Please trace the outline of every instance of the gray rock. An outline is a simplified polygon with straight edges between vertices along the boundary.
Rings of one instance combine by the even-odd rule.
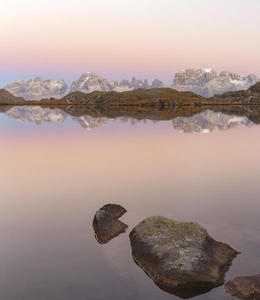
[[[144,81],[137,79],[134,76],[130,81],[125,79],[121,80],[120,84],[114,86],[113,89],[115,91],[120,92],[132,90],[141,88],[145,89],[149,89],[150,87],[150,86],[147,79],[144,80]]]
[[[86,93],[90,93],[94,91],[110,91],[114,88],[112,86],[114,83],[111,85],[109,81],[105,78],[93,73],[89,72],[82,74],[79,79],[73,82],[69,90],[68,89],[68,93],[71,93],[76,91],[80,91]]]
[[[152,82],[152,84],[151,88],[160,88],[164,86],[163,82],[158,79],[154,79]]]
[[[256,299],[259,300],[260,298],[260,274],[253,276],[242,277],[238,277],[230,281],[225,284],[225,288],[226,292],[241,299],[252,300]]]
[[[130,233],[130,239],[133,257],[136,262],[153,280],[161,289],[184,298],[188,298],[209,291],[210,289],[223,284],[225,274],[233,259],[238,253],[227,244],[216,241],[208,235],[207,231],[201,227],[196,223],[186,223],[178,222],[159,216],[147,218],[137,225]]]
[[[147,88],[147,81],[146,84],[146,88],[144,83],[142,80],[139,80],[134,77],[133,77],[130,82],[130,89]]]
[[[7,90],[15,96],[24,98],[26,100],[39,100],[45,98],[45,99],[50,98],[55,98],[59,99],[65,95],[67,91],[67,84],[62,80],[56,80],[48,79],[50,80],[45,80],[39,77],[25,81],[21,80],[11,83],[5,86],[6,91]]]
[[[109,242],[112,239],[125,232],[128,227],[128,226],[119,220],[118,220],[122,215],[126,213],[126,211],[122,206],[114,204],[108,204],[104,206],[101,209],[96,212],[93,222],[93,227],[97,241],[102,244]]]
[[[172,88],[181,91],[191,91],[204,97],[211,97],[217,94],[220,94],[231,91],[245,90],[256,83],[259,79],[255,75],[251,74],[246,77],[243,77],[237,74],[225,71],[221,72],[219,75],[212,69],[200,69],[196,70],[192,69],[188,69],[182,71],[175,74],[173,81]]]

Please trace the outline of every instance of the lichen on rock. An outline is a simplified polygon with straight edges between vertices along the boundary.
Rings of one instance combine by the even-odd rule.
[[[154,281],[159,287],[176,295],[185,297],[188,295],[194,296],[204,291],[220,285],[224,283],[224,276],[233,258],[239,253],[224,243],[218,242],[211,238],[205,229],[198,224],[193,222],[178,222],[159,216],[154,216],[144,220],[133,229],[130,234],[130,239],[133,258],[137,263]]]

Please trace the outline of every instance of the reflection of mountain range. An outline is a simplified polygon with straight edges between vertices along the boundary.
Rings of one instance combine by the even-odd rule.
[[[42,124],[48,122],[52,123],[57,122],[64,122],[67,117],[67,114],[61,110],[57,109],[44,108],[37,106],[29,107],[23,106],[22,107],[16,106],[18,107],[13,107],[5,113],[8,117],[13,118],[17,120],[22,122],[27,121],[32,122],[38,124]]]
[[[83,128],[89,130],[99,127],[106,124],[110,121],[118,120],[122,123],[130,122],[133,125],[141,121],[145,121],[150,118],[148,112],[147,117],[134,118],[116,115],[112,118],[100,113],[96,116],[93,112],[83,113],[77,116],[70,111],[69,108],[64,110],[60,109],[43,108],[38,106],[20,106],[16,107],[12,107],[4,112],[9,117],[23,122],[26,121],[32,122],[38,124],[42,124],[48,122],[52,123],[59,122],[64,122],[68,116],[71,116],[73,121],[79,124]],[[228,114],[220,112],[215,112],[211,110],[200,111],[202,112],[188,114],[184,110],[181,117],[181,112],[177,111],[175,112],[176,116],[171,116],[172,111],[165,111],[169,113],[169,118],[165,118],[165,120],[172,120],[173,127],[180,132],[189,133],[210,133],[216,128],[220,130],[227,130],[235,127],[239,125],[243,125],[249,127],[253,126],[254,123],[245,116],[233,114]],[[162,120],[151,115],[153,116],[153,123]]]
[[[233,115],[227,115],[223,113],[219,112],[214,112],[210,110],[205,110],[207,111],[202,112],[191,117],[178,117],[172,120],[173,126],[176,129],[180,132],[187,133],[195,133],[193,132],[202,133],[209,133],[216,128],[220,130],[227,130],[235,127],[239,125],[244,125],[248,127],[254,126],[252,125],[255,124],[246,117],[237,116]]]
[[[56,109],[44,108],[37,106],[25,106],[23,107],[13,107],[5,113],[8,117],[13,118],[17,120],[22,122],[27,121],[35,123],[39,125],[45,123],[50,122],[48,123],[64,122],[69,115],[61,109]],[[85,115],[80,117],[71,117],[76,122],[82,127],[89,130],[101,126],[109,121],[109,119],[104,117],[105,118],[96,118],[89,116]]]
[[[87,129],[87,130],[91,130],[95,128],[99,127],[108,123],[109,121],[109,119],[105,117],[101,118],[95,118],[90,116],[84,115],[86,116],[77,117],[73,117],[73,120],[78,123],[81,127]]]
[[[150,84],[147,79],[141,80],[134,77],[130,80],[123,79],[119,82],[115,80],[109,80],[96,74],[89,72],[83,74],[68,87],[66,83],[62,80],[56,80],[50,79],[46,80],[39,77],[26,81],[20,80],[7,84],[4,88],[15,96],[24,98],[26,100],[37,100],[51,98],[55,98],[59,99],[72,92],[79,91],[86,93],[89,93],[95,91],[113,91],[120,92],[132,90],[140,88],[145,89],[166,87],[170,87],[179,91],[191,91],[204,97],[209,97],[229,91],[245,90],[260,80],[254,75],[251,74],[246,77],[243,77],[237,74],[229,72],[222,72],[218,74],[212,69],[200,69],[196,70],[192,69],[186,69],[175,74],[171,85],[167,85],[155,78]]]

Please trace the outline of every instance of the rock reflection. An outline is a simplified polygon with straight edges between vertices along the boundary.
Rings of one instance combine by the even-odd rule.
[[[185,288],[179,288],[171,287],[161,284],[157,282],[153,281],[158,288],[167,293],[178,297],[182,299],[188,299],[201,295],[206,294],[215,288],[222,285],[223,284],[216,285],[212,285],[198,286],[196,287],[187,285]],[[146,274],[149,277],[153,280],[153,279],[147,271],[136,261],[134,257],[133,258],[133,259],[136,265],[142,269]]]
[[[103,244],[108,242],[122,233],[124,233],[128,227],[127,225],[119,220],[118,219],[123,215],[127,212],[126,211],[122,206],[114,204],[108,204],[104,206],[101,209],[96,212],[93,222],[93,228],[95,233],[95,237],[98,242],[102,244]]]
[[[160,289],[168,293],[178,297],[182,299],[188,299],[201,295],[206,294],[212,290],[212,289],[218,287],[216,286],[212,286],[198,287],[194,287],[178,288],[180,289],[174,288],[170,288],[162,285],[156,284]]]

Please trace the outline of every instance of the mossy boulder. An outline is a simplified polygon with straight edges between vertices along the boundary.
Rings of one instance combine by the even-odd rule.
[[[216,241],[210,237],[206,230],[196,223],[177,222],[160,216],[153,216],[144,220],[135,227],[130,233],[130,239],[132,250],[132,255],[137,264],[146,272],[161,289],[184,298],[189,298],[208,291],[212,288],[223,284],[225,274],[233,259],[238,253],[227,244]]]
[[[128,227],[128,226],[119,220],[118,220],[122,215],[126,213],[126,211],[122,206],[115,204],[108,204],[104,206],[101,209],[96,212],[93,222],[93,227],[95,234],[96,239],[99,243],[103,244],[108,242],[112,239],[125,232]]]
[[[225,288],[226,292],[241,299],[251,300],[260,299],[260,274],[254,276],[238,277],[230,281],[225,284]]]

